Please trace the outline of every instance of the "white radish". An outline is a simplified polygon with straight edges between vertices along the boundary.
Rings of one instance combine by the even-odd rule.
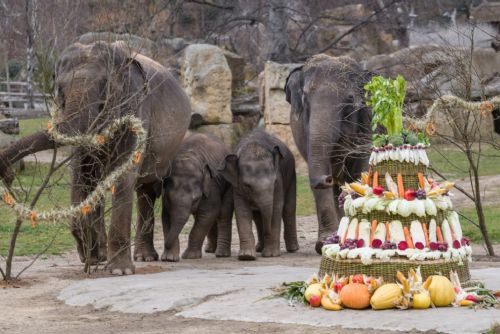
[[[395,220],[391,222],[389,227],[390,231],[390,241],[393,242],[397,244],[400,242],[405,240],[402,224],[399,220]]]
[[[410,228],[410,232],[412,239],[415,245],[418,242],[423,243],[421,244],[425,245],[425,237],[424,232],[422,226],[420,222],[415,220],[411,222]]]
[[[355,239],[356,237],[356,232],[358,224],[358,220],[359,219],[355,218],[353,219],[352,219],[348,227],[348,229],[346,239]]]
[[[429,242],[437,242],[437,225],[435,219],[431,219],[430,223],[429,224],[429,231],[428,229],[429,237]]]
[[[453,244],[453,239],[452,234],[449,223],[448,223],[447,219],[444,219],[441,225],[442,232],[444,241],[450,246]]]
[[[371,229],[371,225],[368,220],[364,219],[363,218],[359,224],[358,231],[358,240],[362,239],[364,242],[364,246],[367,247],[369,246],[370,237]]]

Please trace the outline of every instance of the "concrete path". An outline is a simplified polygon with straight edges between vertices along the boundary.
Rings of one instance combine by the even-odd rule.
[[[78,306],[90,305],[97,309],[106,308],[112,311],[128,313],[150,313],[162,311],[175,311],[178,317],[255,322],[267,322],[310,325],[324,327],[339,326],[346,328],[388,330],[433,330],[449,333],[478,333],[487,330],[495,321],[500,322],[500,310],[483,310],[475,311],[465,308],[446,308],[423,310],[411,310],[363,311],[345,310],[334,312],[311,308],[301,305],[289,306],[285,299],[266,299],[271,293],[269,288],[286,281],[304,280],[317,270],[317,268],[274,266],[263,266],[224,270],[206,270],[184,269],[153,274],[93,279],[75,282],[62,290],[58,298],[69,305]],[[491,289],[500,289],[500,269],[480,269],[472,271],[473,278],[481,280]]]

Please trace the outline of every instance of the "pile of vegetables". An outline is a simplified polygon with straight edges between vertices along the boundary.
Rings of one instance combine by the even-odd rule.
[[[326,310],[338,311],[344,308],[357,309],[365,309],[370,307],[375,310],[379,310],[396,308],[403,309],[426,309],[431,307],[466,306],[476,308],[481,307],[500,307],[500,291],[494,292],[483,287],[478,287],[462,289],[456,273],[452,271],[450,275],[451,280],[445,276],[439,275],[430,276],[423,282],[419,267],[415,270],[411,269],[406,277],[401,271],[396,273],[397,283],[384,283],[382,278],[375,278],[360,274],[348,276],[326,275],[320,280],[315,275],[305,282],[284,283],[277,291],[278,296],[286,297],[290,302],[299,301],[312,307],[321,307]]]

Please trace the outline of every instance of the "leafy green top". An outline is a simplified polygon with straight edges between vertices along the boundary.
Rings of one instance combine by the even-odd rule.
[[[372,130],[375,130],[379,124],[385,127],[389,136],[399,134],[401,134],[403,129],[403,120],[402,113],[406,90],[406,81],[400,74],[395,79],[385,78],[381,76],[374,76],[364,87],[366,93],[367,105],[372,107]]]

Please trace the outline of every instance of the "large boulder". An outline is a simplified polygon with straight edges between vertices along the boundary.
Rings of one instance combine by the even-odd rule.
[[[286,100],[286,96],[284,90],[286,79],[292,70],[302,65],[303,64],[280,64],[269,61],[265,64],[263,74],[261,74],[260,97],[260,101],[264,116],[265,124],[290,124],[290,105]]]
[[[193,44],[188,46],[184,49],[183,56],[180,61],[181,64],[180,69],[181,81],[186,93],[190,98],[193,113],[201,116],[203,120],[204,124],[218,124],[223,123],[228,124],[232,122],[231,99],[232,73],[223,51],[219,48],[215,46],[206,44]]]

